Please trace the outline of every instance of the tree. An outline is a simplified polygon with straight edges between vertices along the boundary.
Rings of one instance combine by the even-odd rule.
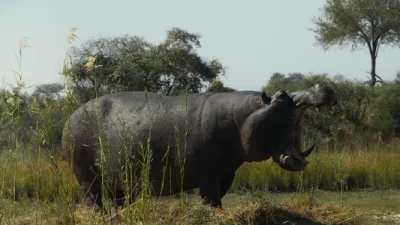
[[[224,82],[218,81],[220,80],[216,80],[214,81],[213,81],[209,87],[208,87],[206,91],[209,92],[232,92],[236,91],[236,90],[229,87],[225,87],[223,83]]]
[[[167,36],[165,40],[158,44],[153,44],[140,37],[127,35],[114,38],[101,38],[85,42],[80,48],[74,47],[72,51],[74,65],[69,73],[77,89],[81,90],[85,99],[94,97],[96,93],[101,95],[106,93],[122,91],[142,91],[146,88],[150,92],[161,92],[165,95],[177,95],[185,91],[192,93],[198,93],[210,83],[220,76],[226,73],[221,63],[216,59],[208,61],[201,58],[195,50],[201,47],[199,39],[200,35],[196,34],[177,28],[173,28],[167,32]]]
[[[45,97],[53,99],[57,97],[59,97],[60,93],[64,88],[63,85],[62,85],[58,83],[48,83],[50,84],[46,84],[38,85],[35,89],[32,95],[38,98],[41,97]]]
[[[268,93],[275,93],[276,91],[283,90],[295,91],[303,88],[303,84],[304,76],[302,73],[295,72],[297,73],[289,73],[287,77],[285,74],[284,74],[277,72],[272,74],[265,87],[261,88],[264,90]]]
[[[334,45],[344,46],[350,44],[352,45],[352,51],[366,44],[370,53],[371,61],[371,65],[369,85],[373,88],[377,82],[383,83],[383,79],[376,74],[376,59],[381,45],[400,45],[400,0],[327,0],[326,4],[323,8],[323,12],[322,16],[318,18],[314,18],[314,22],[317,28],[313,30],[316,35],[317,43],[321,45],[325,50]]]

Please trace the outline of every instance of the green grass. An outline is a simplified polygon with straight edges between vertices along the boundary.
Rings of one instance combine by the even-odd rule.
[[[283,170],[271,160],[255,163],[246,163],[237,171],[234,184],[232,189],[239,189],[244,188],[251,190],[290,191],[300,191],[318,189],[337,191],[345,191],[354,190],[362,188],[370,188],[375,190],[379,190],[391,188],[400,188],[400,164],[398,160],[400,156],[400,152],[397,147],[400,143],[398,139],[390,143],[371,146],[368,149],[364,148],[358,148],[351,151],[346,149],[336,152],[329,153],[325,150],[311,154],[308,159],[310,162],[304,172],[292,172]]]
[[[398,161],[400,153],[394,149],[398,141],[381,148],[379,153],[373,150],[369,152],[362,149],[351,152],[329,153],[316,153],[309,158],[310,163],[304,172],[290,172],[282,169],[270,160],[257,163],[246,163],[237,171],[231,191],[250,191],[295,192],[312,191],[317,189],[344,192],[361,189],[379,190],[396,189],[400,188],[400,165]],[[78,185],[70,167],[62,159],[57,159],[43,151],[39,156],[39,151],[11,149],[0,153],[0,164],[2,172],[0,176],[0,191],[2,198],[35,197],[41,200],[53,200],[59,193],[59,187],[69,182],[73,197],[78,195]]]

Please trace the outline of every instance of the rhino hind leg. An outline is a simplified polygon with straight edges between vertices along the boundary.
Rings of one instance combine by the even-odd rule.
[[[81,195],[83,198],[84,203],[89,207],[93,208],[91,207],[98,206],[101,210],[103,207],[101,191],[101,184],[96,179],[94,182],[90,184],[90,182],[83,182],[83,184],[81,186]]]
[[[108,190],[108,197],[111,201],[114,207],[115,206],[122,206],[124,203],[124,195],[122,191],[120,190]]]
[[[111,200],[114,207],[124,207],[124,203],[131,204],[135,201],[135,195],[132,191],[130,194],[130,196],[125,195],[124,191],[122,190],[116,190],[112,192],[109,192],[109,197]]]
[[[123,191],[124,190],[117,190],[113,191],[109,191],[108,194],[108,195],[112,202],[115,207],[122,207],[124,205],[125,201],[125,195]]]
[[[101,209],[103,208],[102,198],[101,191],[101,182],[99,178],[92,172],[86,171],[86,173],[82,173],[82,168],[80,168],[80,166],[75,164],[74,169],[77,180],[80,185],[80,196],[82,199],[84,204],[89,207],[91,208],[97,206]]]

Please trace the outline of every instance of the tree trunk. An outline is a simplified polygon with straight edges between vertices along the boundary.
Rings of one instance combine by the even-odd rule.
[[[372,88],[374,88],[374,87],[376,83],[376,58],[375,54],[371,54],[371,71],[370,73],[371,77],[370,86]]]

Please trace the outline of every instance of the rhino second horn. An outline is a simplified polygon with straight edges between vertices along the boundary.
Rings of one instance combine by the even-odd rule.
[[[314,143],[310,148],[300,154],[305,158],[311,154],[314,149],[315,145]]]

